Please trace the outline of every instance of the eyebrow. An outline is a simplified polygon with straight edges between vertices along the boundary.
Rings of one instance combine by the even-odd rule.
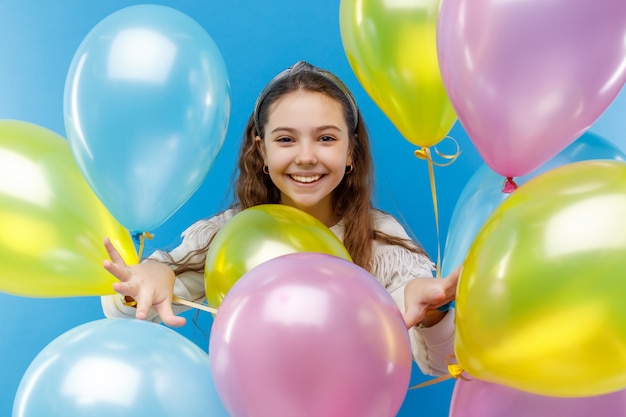
[[[338,132],[343,132],[341,128],[335,125],[324,125],[315,128],[314,131],[317,132],[328,130],[334,130]],[[295,132],[298,130],[290,127],[283,127],[279,126],[272,130],[270,133],[274,133],[280,131]]]

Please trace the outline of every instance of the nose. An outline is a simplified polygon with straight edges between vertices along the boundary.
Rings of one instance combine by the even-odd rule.
[[[295,158],[295,163],[300,166],[305,165],[313,165],[317,163],[317,157],[315,152],[315,148],[312,144],[308,143],[300,143],[298,147],[298,151]]]

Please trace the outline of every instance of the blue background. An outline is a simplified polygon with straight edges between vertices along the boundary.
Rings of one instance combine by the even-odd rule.
[[[439,239],[435,225],[433,204],[426,162],[413,157],[415,146],[404,140],[392,124],[370,99],[354,75],[344,54],[339,31],[339,0],[298,1],[288,0],[251,1],[247,0],[212,1],[180,0],[151,2],[173,7],[191,16],[213,37],[226,62],[232,89],[232,106],[230,126],[225,144],[201,188],[165,223],[154,231],[155,238],[147,243],[144,253],[160,248],[172,247],[178,243],[180,233],[195,220],[212,215],[229,203],[229,182],[235,162],[240,137],[258,92],[274,74],[301,59],[332,71],[342,78],[355,94],[371,133],[376,171],[376,205],[400,218],[435,260],[439,241],[443,251],[449,221],[456,201],[466,182],[482,161],[460,125],[456,124],[449,134],[459,143],[462,154],[453,165],[435,169],[440,221]],[[143,2],[124,0],[1,0],[0,8],[0,119],[14,119],[34,123],[65,136],[63,116],[63,94],[66,75],[73,56],[81,41],[98,22],[116,10]],[[0,293],[0,416],[10,416],[15,392],[28,365],[47,344],[65,332],[79,325],[103,317],[98,297],[51,299],[22,298]],[[449,380],[425,388],[409,391],[399,416],[447,417],[454,382]],[[626,92],[622,93],[590,130],[626,150]],[[211,315],[192,311],[187,314],[188,324],[178,331],[206,350],[208,338],[197,327],[207,332],[211,324]],[[412,385],[430,379],[414,368]],[[451,151],[443,143],[442,152]]]

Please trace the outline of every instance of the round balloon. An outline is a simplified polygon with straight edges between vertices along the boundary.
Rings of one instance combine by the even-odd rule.
[[[165,6],[145,4],[120,9],[99,22],[86,36],[73,57],[66,79],[64,95],[64,114],[67,136],[81,171],[96,194],[118,221],[134,234],[150,231],[166,221],[200,186],[224,142],[230,116],[230,88],[226,67],[220,52],[210,35],[195,21],[181,12]]]
[[[90,188],[76,165],[67,141],[56,133],[34,124],[15,120],[0,120],[0,216],[2,223],[0,234],[0,291],[20,296],[51,297],[84,296],[113,294],[112,284],[117,280],[102,267],[102,263],[108,256],[103,244],[105,237],[109,237],[128,264],[138,263],[138,258],[133,241],[128,231],[112,216]]]
[[[249,208],[234,215],[219,231],[212,242],[207,255],[204,272],[205,280],[205,288],[208,304],[217,308],[234,283],[249,270],[262,263],[278,256],[298,252],[315,252],[324,253],[351,260],[350,256],[343,244],[335,234],[325,225],[314,217],[296,208],[279,204],[266,204]]]
[[[474,0],[468,8],[465,0],[447,0],[442,2],[437,25],[437,47],[443,82],[460,121],[485,162],[496,172],[505,177],[516,177],[527,174],[555,155],[578,137],[608,108],[626,82],[626,8],[621,0],[576,0],[526,1]]]
[[[469,374],[479,379],[542,395],[576,397],[600,395],[626,388],[626,311],[624,307],[626,256],[626,162],[603,160],[577,162],[556,168],[532,179],[512,193],[488,218],[469,249],[459,281],[456,302],[455,352],[459,363]]]
[[[474,173],[466,184],[455,205],[449,226],[442,265],[442,275],[447,276],[459,265],[463,263],[468,250],[478,232],[488,217],[509,194],[502,191],[504,178],[493,171],[486,164],[482,164]],[[532,178],[557,167],[574,162],[597,159],[626,161],[626,155],[613,144],[600,136],[587,132],[547,162],[534,171],[515,180],[517,184],[522,185]]]
[[[626,391],[622,390],[604,395],[576,398],[565,398],[539,395],[513,389],[505,386],[474,379],[470,377],[470,380],[458,379],[455,383],[451,400],[449,417],[580,417],[603,416],[626,417]]]
[[[272,259],[250,270],[233,287],[224,300],[214,319],[209,346],[210,360],[218,393],[225,407],[233,417],[317,417],[322,416],[389,417],[397,415],[407,391],[411,373],[412,357],[407,330],[400,310],[386,290],[375,278],[354,263],[332,255],[317,253],[292,253]]]
[[[66,332],[47,345],[30,364],[19,385],[14,401],[12,417],[132,417],[148,415],[152,417],[228,417],[215,390],[208,355],[189,340],[167,327],[150,322],[118,318],[98,320],[81,325]]]
[[[454,110],[445,90],[440,73],[436,45],[436,28],[440,0],[426,0],[411,2],[398,2],[382,0],[340,0],[340,30],[344,51],[357,78],[367,93],[392,122],[406,140],[418,146],[427,147],[437,144],[447,135],[457,118]]]

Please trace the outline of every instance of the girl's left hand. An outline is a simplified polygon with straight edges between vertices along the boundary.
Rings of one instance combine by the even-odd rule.
[[[421,323],[425,327],[430,327],[436,324],[448,313],[436,309],[455,299],[459,275],[462,267],[458,266],[449,276],[443,278],[421,277],[416,278],[410,281],[406,284],[404,293],[405,299],[405,314],[404,316],[407,329]]]

